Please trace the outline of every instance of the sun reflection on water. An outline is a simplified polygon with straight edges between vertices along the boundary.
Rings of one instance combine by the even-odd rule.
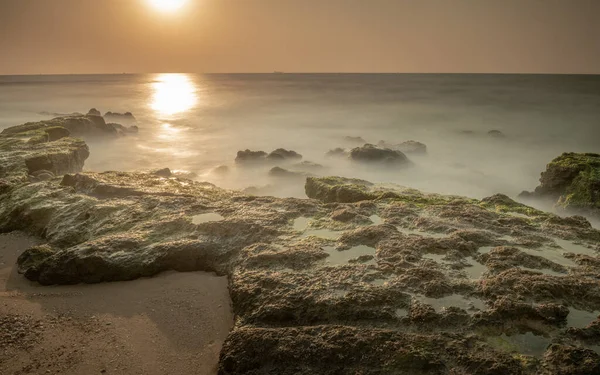
[[[195,85],[188,75],[175,73],[166,73],[158,75],[152,85],[154,91],[152,96],[151,107],[152,109],[162,115],[173,115],[188,111],[194,107],[198,102],[197,89]]]

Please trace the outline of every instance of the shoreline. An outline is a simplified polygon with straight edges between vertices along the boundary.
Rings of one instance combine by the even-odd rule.
[[[27,280],[16,272],[16,256],[29,247],[42,241],[21,233],[0,234],[0,347],[0,367],[3,374],[21,374],[54,373],[78,375],[83,374],[165,374],[170,373],[215,375],[217,371],[220,349],[233,324],[226,278],[203,272],[180,273],[167,271],[154,277],[131,281],[100,284],[44,287]]]
[[[0,231],[9,232],[18,229],[44,237],[45,244],[25,243],[8,251],[13,265],[19,250],[25,250],[17,261],[22,277],[5,267],[9,298],[16,302],[14,309],[6,304],[3,325],[9,326],[7,339],[23,344],[13,350],[34,353],[32,364],[18,363],[31,358],[6,354],[11,366],[31,372],[45,366],[59,372],[184,373],[203,371],[225,375],[244,375],[337,373],[441,375],[465,373],[481,375],[504,374],[594,375],[600,372],[600,245],[600,233],[582,216],[562,217],[524,205],[501,193],[480,199],[425,193],[412,188],[333,176],[302,178],[307,199],[249,195],[178,176],[167,168],[144,172],[81,172],[90,150],[85,142],[69,135],[103,130],[113,134],[128,130],[120,124],[107,125],[101,115],[87,114],[19,126],[2,131],[0,146],[6,151],[0,183]],[[594,210],[596,201],[581,199],[594,181],[590,169],[600,155],[565,153],[551,162],[534,192],[524,194],[528,197],[556,193],[555,178],[567,167],[577,179],[561,181],[581,188],[560,202]],[[399,167],[411,162],[403,152],[368,144],[349,150],[348,162]],[[292,150],[278,149],[271,153],[243,151],[237,157],[258,162],[300,156]],[[214,362],[209,363],[197,357],[209,353]],[[231,311],[224,314],[221,309],[231,301]],[[40,284],[23,283],[23,277]],[[75,340],[73,348],[63,344]]]

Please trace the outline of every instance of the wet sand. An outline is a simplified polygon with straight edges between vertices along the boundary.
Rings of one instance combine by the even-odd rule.
[[[221,346],[233,324],[226,278],[203,272],[182,273],[170,272],[146,279],[91,285],[59,286],[43,287],[30,282],[16,272],[16,259],[21,252],[41,241],[20,233],[14,232],[0,235],[0,373],[4,375],[15,374],[44,374],[48,373],[81,375],[96,374],[215,374]]]

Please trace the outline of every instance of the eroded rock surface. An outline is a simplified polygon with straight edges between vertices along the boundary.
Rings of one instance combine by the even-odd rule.
[[[28,123],[4,129],[1,134],[10,135],[43,129],[64,129],[68,130],[69,134],[76,137],[99,137],[124,135],[130,133],[136,133],[138,130],[137,126],[126,127],[120,124],[114,123],[107,123],[103,117],[93,114],[94,113],[91,109],[87,115],[75,115],[59,117],[49,120]]]
[[[44,284],[92,283],[150,276],[169,269],[181,271],[204,270],[228,275],[236,324],[221,352],[220,374],[569,374],[595,374],[600,362],[597,352],[600,322],[600,233],[581,217],[563,218],[520,204],[501,194],[481,200],[423,193],[413,189],[334,177],[306,179],[306,193],[311,199],[256,197],[177,177],[165,170],[143,173],[72,173],[40,183],[12,185],[0,196],[0,231],[24,230],[43,237],[47,244],[29,249],[19,258],[19,270],[28,278]],[[29,147],[22,141],[17,147]]]
[[[548,164],[545,171],[541,173],[540,184],[532,193],[525,192],[520,195],[524,198],[539,198],[554,201],[559,208],[575,213],[585,213],[600,216],[600,154],[586,153],[564,153]]]
[[[51,179],[56,175],[81,171],[85,161],[90,154],[87,145],[81,140],[70,137],[70,131],[63,127],[27,124],[20,127],[5,129],[0,135],[0,195],[8,191],[14,185],[25,183],[30,180],[34,181]]]

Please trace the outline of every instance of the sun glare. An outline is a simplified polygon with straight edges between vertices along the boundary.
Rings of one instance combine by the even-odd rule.
[[[168,12],[172,12],[177,10],[179,9],[185,4],[187,0],[148,0],[151,5],[155,8],[160,11]]]
[[[190,78],[184,74],[161,74],[156,77],[156,81],[152,84],[154,92],[151,103],[151,108],[162,115],[172,115],[188,111],[196,105],[198,99],[196,86]]]

